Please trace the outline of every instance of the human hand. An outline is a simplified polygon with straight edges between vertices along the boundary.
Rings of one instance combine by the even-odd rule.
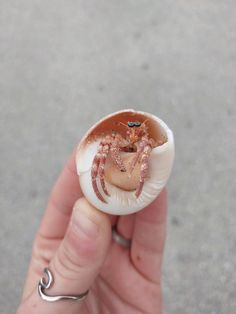
[[[143,313],[158,314],[162,313],[162,302],[160,281],[161,277],[161,266],[165,241],[166,223],[167,198],[165,188],[156,200],[144,209],[137,213],[125,216],[110,216],[96,209],[82,196],[76,171],[74,152],[59,177],[53,189],[43,218],[34,242],[32,256],[21,302],[17,314],[56,314],[103,313],[122,314]],[[89,293],[84,300],[78,302],[71,300],[52,302],[45,301],[40,298],[37,291],[38,280],[43,276],[43,270],[45,266],[49,268],[54,276],[55,282],[47,294],[54,295],[77,295],[89,289]],[[111,229],[115,225],[122,236],[133,241],[129,250],[112,241]]]

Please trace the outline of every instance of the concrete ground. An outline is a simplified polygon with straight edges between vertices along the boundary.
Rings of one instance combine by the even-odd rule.
[[[236,193],[236,144],[236,3],[232,0],[221,1],[215,0],[165,0],[91,1],[81,0],[77,1],[1,0],[0,5],[0,211],[1,216],[0,225],[0,312],[4,314],[14,313],[20,299],[21,292],[29,261],[32,241],[43,213],[51,187],[73,147],[92,124],[104,115],[122,108],[134,108],[154,113],[163,119],[174,131],[176,142],[176,159],[169,185],[168,235],[163,270],[164,314],[199,314],[232,314],[236,312]]]

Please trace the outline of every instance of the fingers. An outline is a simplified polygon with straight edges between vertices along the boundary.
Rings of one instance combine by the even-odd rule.
[[[160,281],[161,264],[164,247],[166,232],[166,225],[167,203],[167,193],[165,188],[155,201],[151,203],[148,207],[137,213],[136,215],[133,234],[131,252],[131,259],[134,265],[139,272],[145,277],[149,280],[159,283]]]
[[[74,150],[56,182],[51,193],[47,207],[39,230],[39,233],[48,238],[63,238],[68,224],[73,206],[75,202],[78,198],[82,196],[82,193],[80,188],[78,175],[76,171],[76,167],[75,160],[76,148]]]
[[[73,206],[76,200],[82,196],[82,194],[79,183],[79,179],[76,170],[76,161],[75,163],[76,148],[74,150],[57,180],[50,195],[48,204],[46,209],[38,232],[34,244],[33,254],[31,260],[25,285],[23,295],[23,300],[27,297],[35,287],[42,269],[47,266],[54,255],[62,240],[63,239],[69,223]],[[117,217],[115,216],[110,216],[111,224],[115,224]]]
[[[110,244],[111,236],[111,225],[108,215],[101,212],[88,203],[85,198],[81,198],[76,203],[73,209],[72,215],[64,238],[49,265],[49,267],[55,279],[54,284],[48,293],[51,295],[77,295],[89,290],[100,271],[105,259]],[[54,314],[60,309],[60,313],[76,313],[80,307],[85,303],[81,302],[57,302],[52,306],[47,302],[40,300],[35,288],[33,294],[27,299],[23,305],[22,313],[41,313]],[[36,306],[39,312],[34,312]],[[24,309],[31,310],[28,312]]]
[[[76,149],[74,150],[57,180],[54,186],[38,232],[36,238],[34,247],[35,247],[31,261],[23,294],[23,299],[32,291],[38,279],[39,271],[45,267],[51,259],[64,236],[67,228],[74,203],[82,194],[79,183],[79,180],[76,171],[75,159]],[[40,243],[40,246],[37,244]]]

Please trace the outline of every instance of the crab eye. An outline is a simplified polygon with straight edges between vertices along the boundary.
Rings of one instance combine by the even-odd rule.
[[[134,127],[135,126],[135,122],[128,122],[127,126],[128,124],[128,127]]]
[[[140,127],[141,126],[141,122],[137,121],[138,122],[134,122],[134,124],[136,127]]]

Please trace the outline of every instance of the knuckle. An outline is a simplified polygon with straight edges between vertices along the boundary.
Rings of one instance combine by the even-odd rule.
[[[64,248],[67,253],[73,258],[76,259],[80,256],[81,263],[84,261],[85,264],[87,261],[97,257],[98,250],[97,249],[97,243],[96,239],[94,240],[86,236],[77,231],[76,227],[71,227],[67,234],[65,238]]]
[[[32,255],[33,259],[39,262],[40,263],[47,264],[49,261],[49,257],[46,252],[45,247],[45,241],[42,237],[38,235],[35,239],[33,243],[32,251]]]
[[[34,261],[36,261],[37,264],[42,265],[48,265],[50,261],[53,257],[55,252],[61,241],[61,238],[52,237],[52,238],[47,237],[40,233],[38,233],[33,243],[32,250],[32,257]]]
[[[79,273],[83,272],[83,270],[86,266],[86,264],[81,263],[80,259],[73,254],[71,252],[64,244],[57,253],[54,265],[56,271],[62,278],[71,280],[75,278]]]

